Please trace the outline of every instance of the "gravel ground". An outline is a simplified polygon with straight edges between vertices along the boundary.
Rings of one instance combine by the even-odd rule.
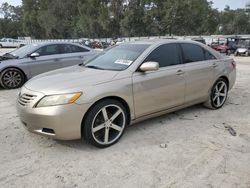
[[[231,92],[224,108],[216,111],[207,109],[200,105],[195,106],[137,124],[129,127],[120,142],[108,149],[97,149],[80,140],[76,141],[57,141],[27,132],[19,121],[15,106],[15,100],[18,90],[0,90],[0,187],[103,187],[158,187],[201,187],[250,188],[250,182],[250,73],[250,58],[241,57],[236,59],[238,71],[237,83]],[[237,136],[232,136],[225,126],[231,126],[236,132]]]

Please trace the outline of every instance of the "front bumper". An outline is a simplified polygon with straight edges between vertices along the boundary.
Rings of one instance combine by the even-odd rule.
[[[22,89],[21,94],[26,93],[30,95],[36,95],[35,99],[28,104],[24,105],[17,99],[17,110],[20,117],[21,121],[25,126],[31,132],[61,140],[66,140],[81,139],[81,126],[84,115],[89,107],[90,106],[86,104],[80,105],[73,103],[74,104],[56,106],[36,108],[33,106],[44,96],[43,94],[26,89]]]

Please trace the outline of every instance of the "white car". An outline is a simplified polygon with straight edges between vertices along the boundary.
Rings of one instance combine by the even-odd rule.
[[[20,40],[18,40],[10,38],[3,38],[1,39],[0,40],[0,48],[7,47],[11,47],[15,48],[18,47],[18,48],[23,46],[26,44]]]
[[[250,52],[250,50],[247,48],[238,48],[235,52],[235,56],[242,55],[249,56]]]

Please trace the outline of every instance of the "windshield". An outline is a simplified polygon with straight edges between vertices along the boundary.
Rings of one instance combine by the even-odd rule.
[[[29,44],[31,45],[27,45],[15,50],[9,53],[12,55],[19,58],[23,58],[27,56],[27,55],[32,53],[33,51],[37,49],[38,45],[34,44]]]
[[[127,69],[149,46],[150,45],[144,44],[123,44],[111,48],[95,57],[87,62],[86,62],[85,66],[91,68],[107,70],[115,70],[119,71]]]

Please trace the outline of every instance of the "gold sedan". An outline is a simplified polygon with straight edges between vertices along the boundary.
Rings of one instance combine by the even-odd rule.
[[[236,77],[236,64],[232,59],[221,55],[203,44],[192,41],[166,40],[149,40],[145,41],[126,43],[115,46],[99,54],[95,57],[84,64],[79,65],[50,72],[35,77],[24,85],[21,90],[17,102],[17,107],[20,118],[27,129],[32,132],[58,139],[68,140],[84,138],[90,143],[98,147],[107,147],[117,142],[123,134],[126,126],[133,123],[180,109],[194,104],[203,103],[208,107],[214,109],[218,109],[222,107],[227,99],[228,91],[233,87]]]

